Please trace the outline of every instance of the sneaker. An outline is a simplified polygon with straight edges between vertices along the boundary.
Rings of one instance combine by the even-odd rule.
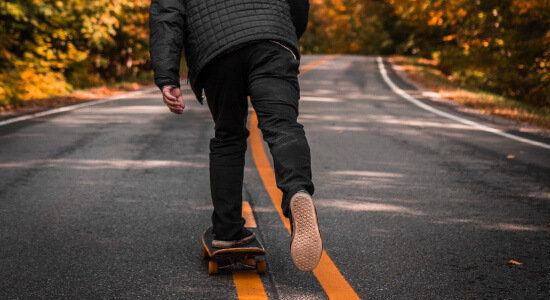
[[[217,248],[223,248],[221,249],[231,248],[238,245],[242,245],[250,243],[257,239],[256,238],[256,234],[245,228],[243,228],[242,235],[243,237],[238,239],[232,240],[217,240],[214,236],[214,240],[212,242],[212,247]]]
[[[316,267],[320,260],[323,248],[316,212],[311,196],[306,191],[300,191],[291,198],[290,205],[290,212],[289,216],[292,230],[291,239],[291,256],[296,267],[302,271],[311,271]]]

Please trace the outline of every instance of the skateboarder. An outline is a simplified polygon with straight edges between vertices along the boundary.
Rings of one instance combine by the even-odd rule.
[[[249,133],[246,126],[248,107],[248,97],[257,114],[260,129],[273,157],[277,186],[283,192],[282,207],[285,216],[290,218],[292,226],[291,255],[296,266],[303,271],[312,270],[318,263],[322,250],[322,242],[312,197],[314,186],[311,179],[310,150],[302,125],[297,122],[299,94],[298,74],[300,51],[298,40],[306,29],[310,1],[298,0],[152,0],[150,11],[150,49],[156,85],[161,89],[164,102],[172,113],[181,114],[185,107],[180,90],[179,75],[180,57],[183,49],[188,67],[188,80],[197,99],[201,103],[206,99],[214,121],[215,135],[210,142],[210,180],[211,194],[214,210],[212,217],[214,240],[211,245],[218,248],[225,248],[254,241],[255,235],[244,227],[245,222],[241,215],[245,155]]]

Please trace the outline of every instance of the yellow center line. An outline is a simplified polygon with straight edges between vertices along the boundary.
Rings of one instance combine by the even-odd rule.
[[[233,271],[233,277],[239,299],[268,299],[260,279],[259,275],[256,274],[255,270],[239,270],[237,271]],[[225,298],[222,294],[220,298]]]
[[[253,213],[252,209],[249,202],[247,201],[243,201],[242,212],[242,216],[245,220],[245,227],[250,228],[256,228],[257,226]]]
[[[268,299],[262,284],[260,277],[255,270],[237,270],[232,272],[233,278],[239,299]],[[246,222],[244,227],[251,228],[256,228],[257,226],[250,203],[247,201],[243,201],[242,215]],[[254,259],[248,259],[242,263],[251,264],[255,264]]]
[[[312,62],[304,66],[301,66],[300,69],[300,75],[302,75],[311,70],[328,61],[331,60],[340,55],[341,54],[333,54],[331,55],[327,55],[324,57],[318,60]]]
[[[291,232],[289,220],[283,214],[281,207],[282,193],[276,186],[275,176],[271,165],[266,155],[263,145],[260,131],[258,128],[258,121],[255,112],[253,112],[250,121],[250,137],[251,151],[258,171],[266,189],[272,201],[288,231]],[[322,256],[318,266],[312,271],[330,299],[359,299],[357,294],[341,274],[338,269],[325,251],[323,250]],[[302,68],[301,73],[303,74],[317,66],[337,56],[335,55],[330,55],[309,64]]]

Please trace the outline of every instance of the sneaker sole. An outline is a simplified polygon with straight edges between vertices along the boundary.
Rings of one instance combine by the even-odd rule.
[[[293,220],[293,238],[291,242],[291,256],[296,267],[302,271],[311,271],[316,267],[321,258],[323,247],[315,209],[312,198],[308,194],[299,192],[291,198],[290,207]]]

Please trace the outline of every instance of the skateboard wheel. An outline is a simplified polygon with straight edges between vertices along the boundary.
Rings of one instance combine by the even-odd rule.
[[[210,257],[210,255],[209,255],[207,250],[206,247],[203,246],[202,251],[202,258],[205,259],[209,259]]]
[[[256,265],[256,273],[259,274],[265,274],[266,270],[266,262],[264,261],[258,261]]]
[[[209,275],[214,275],[218,274],[218,262],[216,261],[209,261]]]

